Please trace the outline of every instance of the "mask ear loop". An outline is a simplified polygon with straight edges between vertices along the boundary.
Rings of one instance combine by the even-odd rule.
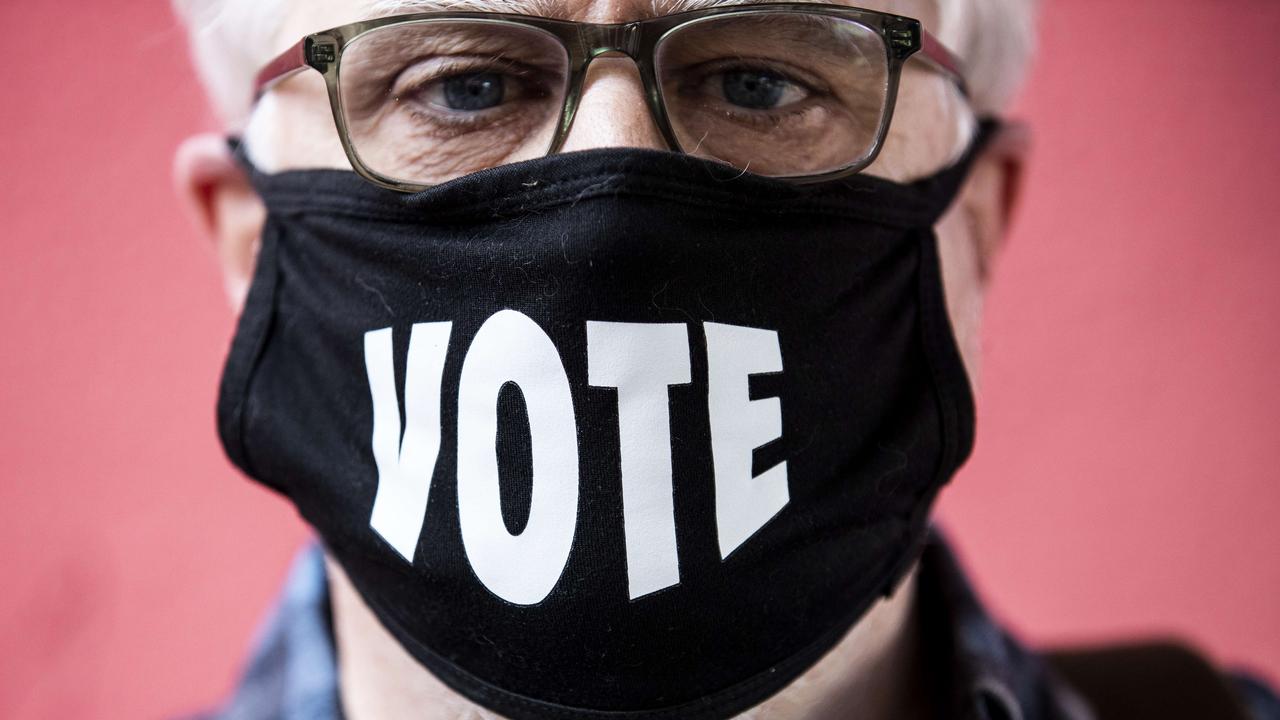
[[[234,134],[225,136],[225,142],[235,161],[248,173],[252,176],[260,174],[258,170],[249,157],[246,140],[240,135]]]
[[[950,207],[958,196],[960,188],[968,177],[974,163],[992,143],[1006,125],[1001,119],[991,116],[986,116],[979,119],[978,126],[966,149],[957,161],[949,167],[932,176],[913,182],[912,186],[929,199],[929,224],[934,225]]]

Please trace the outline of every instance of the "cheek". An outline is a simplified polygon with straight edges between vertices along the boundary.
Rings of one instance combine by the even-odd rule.
[[[957,205],[945,215],[936,227],[937,238],[947,309],[955,338],[975,393],[979,385],[981,364],[980,337],[983,297],[979,252],[975,241],[976,235],[961,205]]]
[[[261,171],[270,172],[308,168],[351,169],[342,146],[334,122],[323,78],[319,73],[305,72],[283,82],[259,100],[243,133],[251,160]]]
[[[928,176],[953,163],[963,152],[976,127],[974,116],[951,83],[937,74],[910,63],[903,70],[895,112],[880,156],[868,169],[867,173],[901,182],[908,182]]]

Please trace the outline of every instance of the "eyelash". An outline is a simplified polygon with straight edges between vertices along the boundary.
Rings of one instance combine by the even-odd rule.
[[[753,129],[768,130],[787,121],[793,121],[798,120],[815,111],[815,105],[807,104],[806,106],[795,110],[777,111],[745,111],[741,113],[734,112],[730,116],[733,121]]]
[[[468,113],[450,113],[443,111],[432,112],[413,106],[407,106],[407,110],[413,118],[421,123],[436,126],[428,130],[424,128],[425,132],[442,132],[457,133],[471,131],[481,127],[487,130],[495,130],[519,121],[520,117],[519,113],[503,112],[498,118],[490,117],[493,113],[483,111]]]
[[[801,87],[811,96],[824,95],[829,94],[829,89],[820,79],[790,67],[787,63],[771,60],[747,58],[732,58],[705,62],[690,66],[682,71],[696,69],[696,84],[700,84],[709,77],[731,71],[763,72],[778,75],[787,81]],[[688,87],[688,82],[681,82],[682,87]]]
[[[522,85],[533,85],[536,81],[530,80],[542,71],[524,65],[513,61],[496,62],[492,60],[464,61],[451,60],[446,64],[432,71],[429,76],[414,81],[398,93],[397,97],[411,95],[425,90],[433,84],[461,75],[489,72],[517,79]]]

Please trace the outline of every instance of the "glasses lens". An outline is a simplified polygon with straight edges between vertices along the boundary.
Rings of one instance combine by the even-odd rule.
[[[378,27],[356,38],[345,47],[338,72],[342,111],[352,149],[368,169],[395,181],[425,185],[436,184],[492,166],[546,155],[565,97],[569,61],[561,44],[550,34],[535,28],[485,20],[428,21]]]
[[[741,169],[769,176],[801,176],[829,172],[865,162],[872,153],[886,109],[889,81],[888,53],[879,33],[854,21],[811,13],[752,12],[702,19],[680,27],[663,38],[656,49],[655,68],[671,126],[684,152],[720,160]]]

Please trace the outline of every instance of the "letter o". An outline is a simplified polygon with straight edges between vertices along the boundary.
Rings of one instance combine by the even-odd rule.
[[[548,336],[532,319],[514,310],[503,310],[490,317],[478,330],[464,358],[459,386],[457,441],[457,497],[462,540],[469,561],[478,578],[494,594],[514,604],[529,605],[541,602],[554,588],[568,560],[577,523],[579,479],[576,423],[569,383],[558,351]],[[517,385],[523,394],[528,412],[532,452],[532,498],[527,526],[517,536],[509,533],[502,516],[496,443],[498,426],[497,403],[500,390],[508,381]]]

